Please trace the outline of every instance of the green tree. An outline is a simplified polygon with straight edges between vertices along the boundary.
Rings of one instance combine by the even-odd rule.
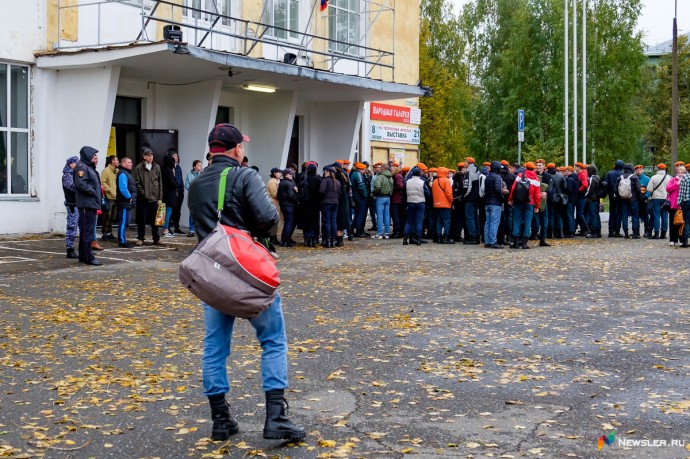
[[[470,145],[478,157],[517,159],[517,109],[524,109],[526,116],[524,159],[542,158],[562,163],[564,159],[564,38],[564,2],[560,0],[477,0],[465,7],[463,18],[463,32],[468,41],[469,59],[478,90],[477,102],[474,107]],[[588,161],[605,166],[617,157],[630,158],[638,149],[644,126],[639,101],[643,57],[640,35],[633,32],[640,8],[640,0],[594,0],[590,5],[587,16],[588,39],[587,70],[588,83],[587,106],[587,141]]]
[[[422,84],[431,88],[434,96],[420,99],[422,114],[420,152],[421,160],[428,165],[454,167],[468,152],[466,134],[469,130],[467,107],[471,104],[471,92],[467,84],[468,71],[463,52],[465,45],[460,32],[460,24],[457,18],[453,16],[449,3],[445,0],[423,0],[421,4],[420,59],[420,80]]]
[[[653,76],[647,80],[647,89],[642,104],[646,109],[649,122],[645,140],[647,149],[653,152],[651,159],[653,163],[668,162],[671,157],[671,118],[672,68],[671,55],[663,57]],[[690,43],[685,36],[679,36],[678,56],[679,78],[679,111],[678,134],[679,141],[678,158],[685,162],[690,162]]]

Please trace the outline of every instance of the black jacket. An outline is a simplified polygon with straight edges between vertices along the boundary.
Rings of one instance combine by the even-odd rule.
[[[249,231],[254,236],[264,238],[270,236],[275,236],[278,222],[278,213],[268,195],[264,184],[259,175],[254,169],[241,167],[237,161],[226,156],[215,155],[211,164],[190,185],[188,201],[188,206],[195,225],[197,236],[199,240],[203,239],[216,227],[217,219],[218,192],[221,172],[227,167],[232,166],[227,176],[225,199],[225,204],[221,216],[222,224]]]
[[[566,193],[565,193],[568,197],[569,203],[576,204],[578,199],[580,182],[579,183],[579,178],[577,173],[573,172],[573,173],[566,177]]]
[[[336,180],[334,180],[330,177],[323,178],[321,183],[319,192],[322,197],[321,204],[338,204],[340,199],[340,190],[341,184]]]
[[[177,187],[175,173],[175,165],[174,160],[171,156],[167,156],[163,160],[164,164],[161,170],[162,181],[163,201],[167,207],[175,207],[177,204]],[[180,174],[181,176],[181,169]]]
[[[496,161],[493,161],[490,166],[490,170],[485,180],[485,196],[484,196],[486,205],[498,206],[502,206],[503,202],[503,195],[502,191],[503,185],[503,181],[499,173],[501,166],[500,162]]]
[[[623,171],[625,164],[622,160],[617,160],[615,164],[614,169],[606,173],[604,180],[607,185],[607,191],[608,195],[613,197],[618,198],[617,187],[618,182],[620,177],[623,175]]]
[[[295,182],[290,179],[283,178],[280,182],[278,187],[277,194],[277,198],[281,207],[294,207],[298,205],[299,201],[297,193],[295,191]]]
[[[93,209],[97,210],[101,209],[101,198],[102,200],[100,177],[92,160],[95,155],[98,151],[91,147],[85,146],[80,151],[80,159],[73,171],[77,208]]]

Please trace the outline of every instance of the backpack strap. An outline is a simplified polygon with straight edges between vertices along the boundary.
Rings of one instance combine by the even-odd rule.
[[[223,170],[220,176],[220,180],[218,194],[218,204],[217,209],[218,221],[222,220],[221,219],[221,214],[224,208],[225,194],[226,188],[227,176],[229,172],[233,167],[229,166]]]

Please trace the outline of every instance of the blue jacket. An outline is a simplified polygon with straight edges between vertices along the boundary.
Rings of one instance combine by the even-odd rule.
[[[614,169],[610,171],[605,175],[604,179],[607,183],[607,192],[609,196],[618,197],[617,190],[617,184],[619,179],[623,174],[623,170],[625,163],[621,160],[617,160]]]
[[[640,182],[641,187],[642,187],[646,188],[649,183],[650,179],[650,177],[643,173],[643,174],[639,175],[638,178]],[[645,199],[645,200],[651,196],[651,190],[647,191],[641,195],[640,199]]]
[[[568,201],[573,204],[577,203],[579,186],[580,186],[578,174],[573,171],[566,179],[566,189],[565,193],[568,197]]]

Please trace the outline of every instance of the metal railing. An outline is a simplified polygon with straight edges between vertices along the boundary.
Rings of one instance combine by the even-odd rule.
[[[372,72],[378,70],[379,78],[383,79],[384,70],[390,71],[389,81],[394,81],[395,57],[393,52],[336,40],[326,37],[226,15],[217,12],[181,5],[164,0],[97,0],[89,2],[80,2],[76,5],[63,5],[62,0],[58,0],[58,41],[55,48],[61,50],[107,46],[156,41],[155,29],[150,26],[157,23],[181,27],[184,33],[184,41],[188,44],[213,50],[250,56],[259,44],[276,46],[295,53],[297,58],[305,58],[309,67],[314,67],[314,55],[323,58],[318,64],[332,73],[337,63],[343,61],[364,65],[364,76],[371,77]],[[62,39],[63,12],[79,7],[80,14],[85,8],[96,8],[95,40],[83,40],[78,37],[76,41]],[[111,30],[118,18],[103,19],[103,9],[117,5],[124,8],[119,13],[125,16],[138,14],[140,25],[115,31]],[[132,38],[124,38],[133,30]],[[214,45],[213,36],[220,37]],[[164,11],[168,17],[160,17]],[[281,39],[280,35],[293,39]],[[173,20],[177,16],[183,20]]]

